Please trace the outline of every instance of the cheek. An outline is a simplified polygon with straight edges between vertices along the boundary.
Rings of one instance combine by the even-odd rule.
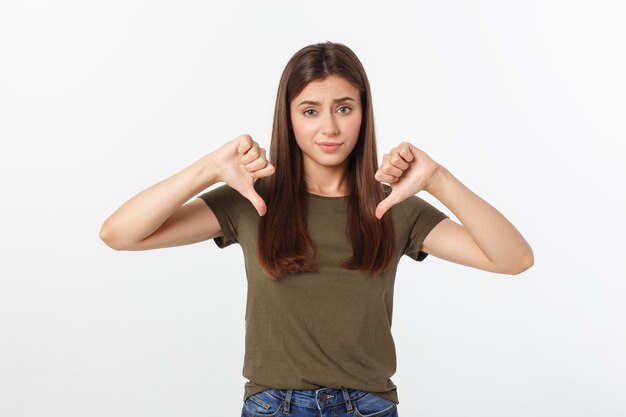
[[[353,117],[346,120],[346,124],[344,126],[345,131],[350,132],[352,136],[353,135],[358,136],[360,129],[362,120],[360,116],[356,117]]]
[[[292,118],[292,123],[294,134],[298,137],[304,137],[309,136],[315,132],[315,125],[308,120],[302,118],[302,117],[297,116]]]

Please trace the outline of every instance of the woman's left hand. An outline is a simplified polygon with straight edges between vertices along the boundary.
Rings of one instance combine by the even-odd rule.
[[[379,219],[393,206],[403,201],[410,196],[416,194],[422,190],[427,190],[435,181],[439,172],[440,165],[432,159],[424,152],[411,144],[407,142],[402,142],[398,147],[394,148],[387,154],[383,155],[383,163],[379,168],[375,175],[375,179],[382,183],[387,183],[391,186],[392,190],[390,194],[378,204],[375,215]]]

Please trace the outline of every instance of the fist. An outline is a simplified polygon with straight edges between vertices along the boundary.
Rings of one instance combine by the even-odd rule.
[[[212,158],[217,170],[218,180],[226,183],[250,201],[261,216],[266,215],[267,207],[263,200],[257,193],[253,186],[255,181],[259,178],[269,176],[274,174],[275,170],[274,166],[266,160],[266,151],[247,134],[244,134],[228,142],[218,149],[211,153]]]
[[[377,205],[375,216],[379,219],[393,206],[403,201],[410,196],[414,195],[428,187],[436,176],[440,165],[433,160],[424,152],[411,144],[407,142],[402,142],[398,147],[394,148],[387,154],[383,155],[383,162],[375,174],[375,179],[382,183],[388,183],[392,189],[391,193]]]

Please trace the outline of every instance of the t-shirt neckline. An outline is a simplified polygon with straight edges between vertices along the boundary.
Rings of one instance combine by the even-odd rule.
[[[306,194],[310,196],[309,197],[320,200],[335,201],[340,201],[345,200],[346,197],[349,197],[347,196],[323,196],[319,195],[306,191]]]

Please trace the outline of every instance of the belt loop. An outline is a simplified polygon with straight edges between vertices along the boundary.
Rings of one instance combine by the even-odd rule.
[[[343,393],[344,399],[346,404],[346,408],[348,413],[352,412],[352,404],[351,402],[349,393],[347,389],[342,386],[341,388]]]
[[[293,391],[292,389],[289,389],[287,392],[285,400],[285,407],[284,412],[285,414],[289,414],[290,403]]]

